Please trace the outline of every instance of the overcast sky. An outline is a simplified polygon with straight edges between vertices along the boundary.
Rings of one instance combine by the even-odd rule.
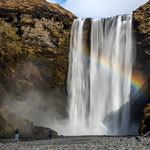
[[[59,3],[61,6],[70,11],[78,17],[81,18],[89,18],[87,17],[94,18],[104,18],[114,16],[120,14],[132,14],[132,10],[133,11],[137,8],[143,4],[144,4],[149,1],[147,0],[49,0],[47,1],[52,2]]]

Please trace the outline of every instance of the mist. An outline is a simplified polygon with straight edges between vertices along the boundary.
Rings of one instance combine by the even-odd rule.
[[[4,97],[2,106],[1,107],[7,111],[15,114],[18,116],[33,122],[35,126],[36,125],[51,128],[53,129],[54,125],[55,123],[56,125],[57,120],[62,120],[67,117],[66,105],[67,101],[66,95],[66,91],[65,87],[61,87],[57,86],[52,88],[44,87],[44,84],[40,73],[39,70],[41,71],[42,69],[39,65],[37,69],[37,67],[34,63],[28,62],[26,62],[26,63],[17,68],[15,75],[12,75],[12,81],[9,86],[10,90],[7,91],[7,95]],[[39,79],[40,77],[41,81]]]

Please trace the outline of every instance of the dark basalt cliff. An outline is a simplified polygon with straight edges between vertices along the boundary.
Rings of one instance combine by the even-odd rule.
[[[0,126],[0,135],[8,134],[18,126],[19,119],[8,118],[10,112],[33,121],[36,124],[47,125],[49,118],[54,119],[54,117],[63,117],[67,114],[65,109],[66,101],[66,83],[68,63],[68,56],[71,25],[75,16],[58,5],[50,3],[45,0],[0,0],[0,122],[4,122]],[[5,112],[6,116],[1,112]],[[20,121],[24,122],[21,118]],[[27,130],[24,127],[23,130]]]
[[[145,66],[146,68],[148,64],[150,68],[150,1],[148,2],[144,5],[140,7],[135,11],[133,12],[134,22],[134,28],[136,32],[137,46],[137,57],[138,67],[143,67]],[[147,64],[146,66],[144,65]]]
[[[137,108],[137,113],[136,111],[137,116],[141,116],[140,118],[140,120],[143,115],[142,123],[141,127],[139,131],[140,134],[145,134],[149,129],[150,131],[150,114],[149,116],[150,105],[145,105],[148,103],[150,103],[150,1],[147,2],[147,3],[140,7],[136,10],[133,13],[134,20],[133,24],[134,30],[136,37],[136,43],[137,49],[136,62],[135,69],[139,75],[139,76],[142,75],[143,85],[140,92],[141,94],[139,98],[138,99],[139,103],[137,103],[138,105],[135,104],[133,109],[136,110]]]

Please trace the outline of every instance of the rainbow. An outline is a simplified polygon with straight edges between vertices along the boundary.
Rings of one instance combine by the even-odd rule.
[[[105,68],[107,70],[113,73],[115,72],[115,73],[119,74],[122,78],[126,78],[127,79],[128,77],[126,71],[122,69],[120,70],[117,64],[114,63],[110,65],[109,61],[103,56],[100,56],[97,60],[97,58],[95,55],[94,58],[97,62],[98,59],[98,64]],[[140,91],[145,82],[146,81],[144,76],[143,75],[136,72],[135,74],[133,71],[131,79],[131,83],[132,89],[133,87],[138,93],[139,89]],[[84,57],[89,60],[90,56],[90,52],[88,50],[84,50],[83,53]]]
[[[138,91],[141,89],[145,82],[145,80],[142,74],[141,77],[139,74],[135,74],[133,71],[132,76],[132,78],[131,83],[133,87],[136,87],[134,88]]]

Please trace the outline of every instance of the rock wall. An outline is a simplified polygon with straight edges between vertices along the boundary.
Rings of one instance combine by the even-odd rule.
[[[139,92],[139,94],[137,94],[137,98],[134,100],[138,101],[133,105],[133,109],[135,110],[135,114],[137,115],[133,116],[139,119],[138,120],[142,122],[141,125],[139,132],[140,134],[144,134],[149,130],[148,126],[150,126],[150,122],[148,120],[150,119],[148,114],[149,112],[150,107],[146,104],[150,103],[150,1],[148,1],[148,2],[133,12],[134,23],[133,25],[136,38],[137,53],[136,58],[136,63],[134,67],[136,68],[134,68],[136,71],[138,77],[142,76],[143,84]]]
[[[0,96],[0,108],[16,114],[33,121],[36,124],[49,126],[52,120],[56,118],[62,118],[66,116],[66,85],[68,62],[68,56],[71,25],[75,16],[58,5],[50,3],[45,0],[0,0]],[[0,120],[5,123],[6,120],[1,115]]]

